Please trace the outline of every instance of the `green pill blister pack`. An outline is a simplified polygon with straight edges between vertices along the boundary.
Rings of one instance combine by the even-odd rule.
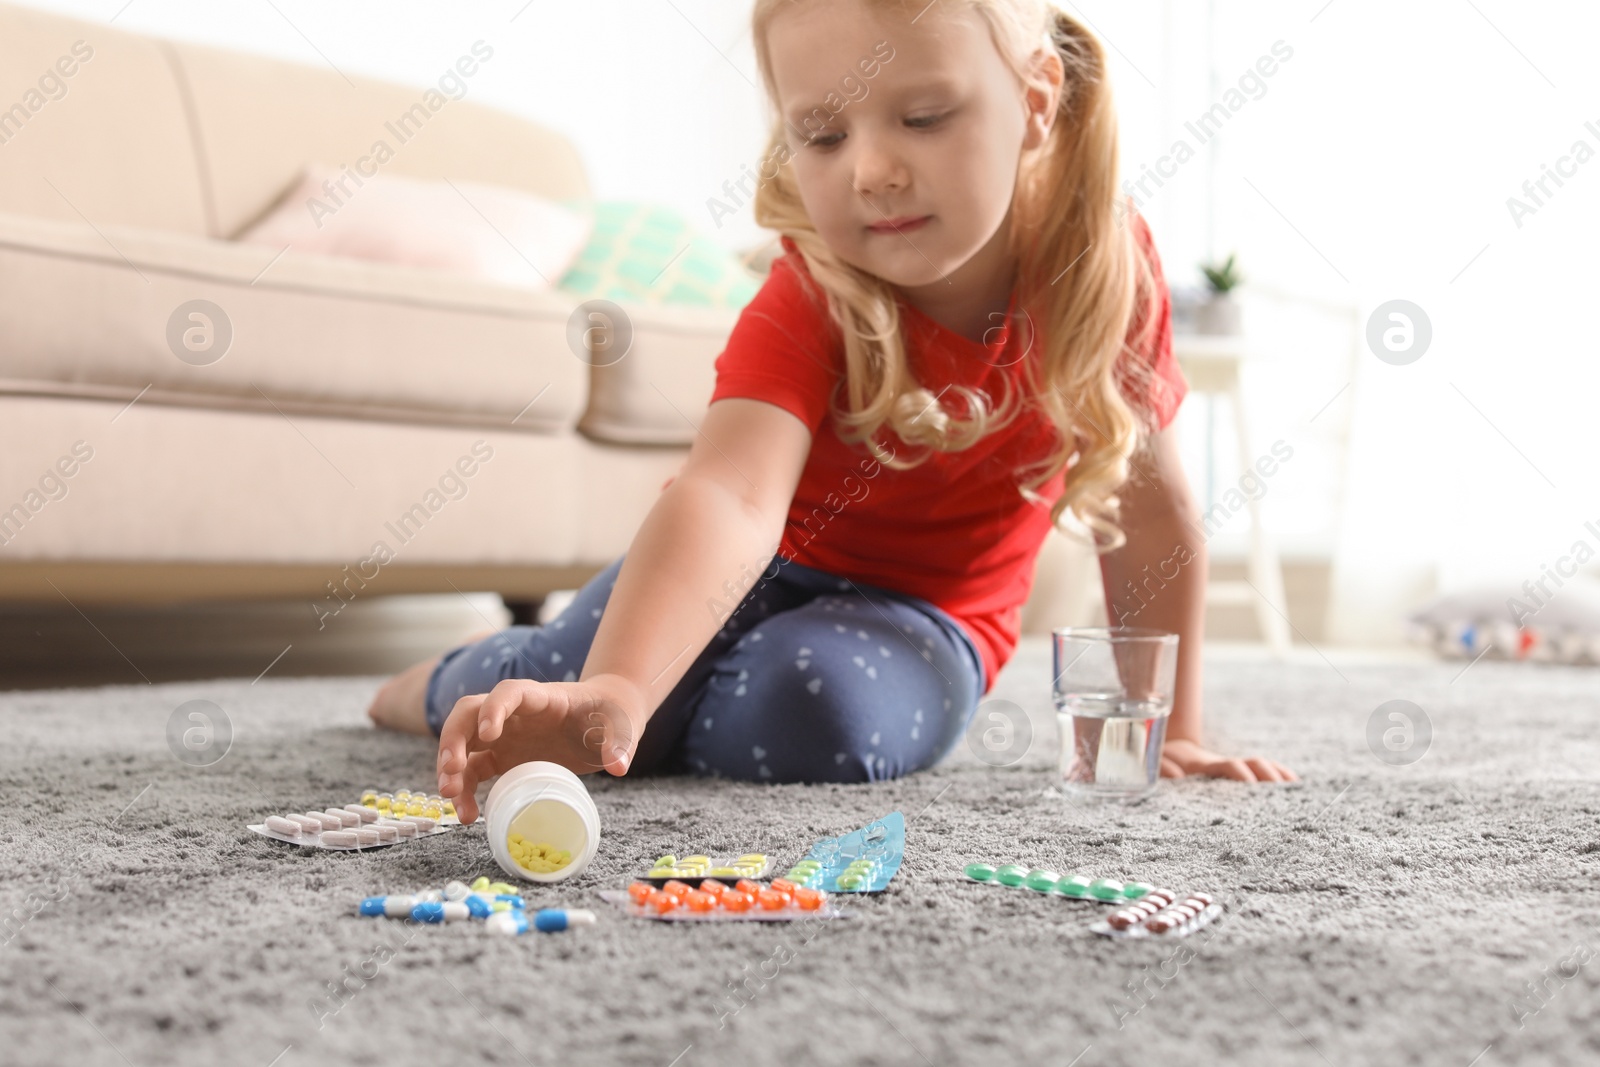
[[[1061,875],[1052,870],[1014,865],[995,866],[987,863],[974,863],[966,866],[963,873],[973,881],[1031,890],[1038,893],[1109,904],[1124,904],[1138,899],[1151,892],[1154,887],[1148,883],[1136,881],[1124,882],[1108,878],[1093,878],[1084,874]]]
[[[832,893],[874,893],[883,891],[900,867],[905,849],[905,822],[902,812],[895,811],[845,835],[823,839],[814,844],[803,859],[790,868],[784,877],[802,887],[820,889]]]

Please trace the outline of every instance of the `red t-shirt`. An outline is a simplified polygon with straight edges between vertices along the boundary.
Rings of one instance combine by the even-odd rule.
[[[784,255],[774,261],[767,281],[743,311],[715,365],[717,377],[711,401],[735,396],[768,401],[798,416],[813,433],[812,447],[792,502],[779,551],[781,556],[830,573],[923,598],[949,613],[972,638],[984,661],[986,694],[1015,650],[1038,551],[1050,528],[1049,511],[1021,497],[1015,468],[1048,456],[1056,435],[1047,417],[1029,402],[1007,426],[961,452],[935,452],[912,470],[896,470],[877,462],[863,444],[847,445],[836,435],[828,405],[836,384],[845,403],[843,342],[793,241],[783,237]],[[950,382],[985,388],[994,406],[1001,402],[1004,377],[1022,389],[1026,330],[993,329],[988,345],[970,340],[935,322],[899,297],[914,378],[935,393]],[[1157,281],[1157,325],[1136,366],[1122,367],[1123,391],[1164,429],[1171,421],[1188,387],[1170,349],[1170,299],[1147,224],[1135,214],[1136,242],[1150,259]],[[907,458],[927,450],[906,445],[885,424],[877,438]],[[1062,495],[1062,473],[1035,489],[1051,505]],[[961,395],[950,391],[941,399],[950,409],[965,415]]]

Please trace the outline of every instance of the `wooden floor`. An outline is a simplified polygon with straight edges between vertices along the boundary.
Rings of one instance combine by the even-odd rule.
[[[388,674],[446,650],[472,634],[505,626],[511,620],[498,595],[462,595],[375,598],[350,603],[338,615],[319,619],[308,602],[225,602],[151,608],[117,607],[0,607],[0,689],[124,684],[231,677]]]
[[[336,616],[320,618],[307,602],[212,603],[158,608],[0,605],[0,689],[87,686],[231,677],[389,674],[453,646],[474,633],[507,625],[511,618],[496,595],[482,594],[391,597],[352,602]],[[1285,561],[1285,579],[1296,644],[1321,643],[1330,569],[1324,561]],[[1236,644],[1260,641],[1253,611],[1228,605],[1208,611],[1207,641]],[[1213,578],[1231,578],[1243,575],[1243,562],[1213,562]],[[563,598],[557,593],[548,600],[547,613],[559,610]]]

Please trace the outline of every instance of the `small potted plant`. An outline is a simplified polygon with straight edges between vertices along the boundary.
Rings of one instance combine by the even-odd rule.
[[[1210,292],[1209,299],[1196,308],[1196,332],[1209,335],[1238,335],[1241,331],[1241,309],[1231,292],[1242,280],[1236,269],[1236,256],[1231,254],[1220,266],[1213,264],[1202,264],[1201,269],[1206,278]]]

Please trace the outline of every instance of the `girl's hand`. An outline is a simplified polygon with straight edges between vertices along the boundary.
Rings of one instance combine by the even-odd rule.
[[[462,823],[472,823],[479,814],[474,790],[480,782],[533,759],[554,762],[580,774],[603,769],[616,777],[627,773],[646,716],[638,711],[639,695],[631,683],[619,677],[600,675],[580,682],[540,682],[516,679],[501,681],[488,693],[458,699],[441,731],[437,767],[440,796],[454,800]]]
[[[1170,738],[1165,741],[1161,764],[1162,777],[1176,778],[1191,775],[1202,775],[1226,778],[1249,782],[1278,782],[1299,781],[1298,776],[1293,771],[1274,761],[1259,757],[1231,758],[1206,748],[1192,740]]]

